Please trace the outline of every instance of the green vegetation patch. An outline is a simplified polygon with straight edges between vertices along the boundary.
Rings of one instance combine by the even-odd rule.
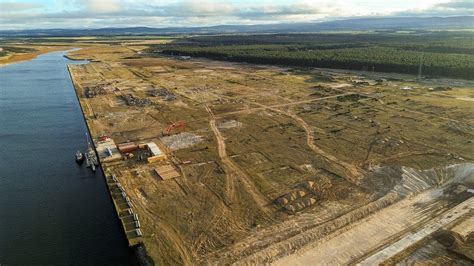
[[[417,74],[421,63],[423,75],[453,77],[470,79],[474,78],[474,34],[469,32],[427,32],[429,33],[395,34],[380,33],[362,34],[288,34],[266,35],[243,35],[191,37],[185,40],[166,45],[150,46],[149,52],[159,52],[172,55],[185,55],[240,62],[303,67],[314,67],[401,73],[410,74]]]
[[[25,53],[32,52],[36,51],[36,49],[20,47],[6,46],[2,46],[0,45],[1,50],[0,53],[0,57],[6,56],[12,53]]]
[[[7,46],[5,46],[0,48],[3,48],[2,52],[9,53],[27,53],[36,51],[36,49],[31,48],[19,47]]]

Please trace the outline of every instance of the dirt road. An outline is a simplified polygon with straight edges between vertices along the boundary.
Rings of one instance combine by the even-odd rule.
[[[221,118],[234,115],[248,113],[265,110],[271,108],[277,108],[291,106],[310,103],[312,102],[319,101],[336,98],[342,96],[352,95],[357,93],[350,92],[348,93],[344,93],[336,95],[329,96],[311,99],[307,100],[297,101],[287,103],[272,105],[268,105],[268,106],[255,103],[256,102],[251,102],[251,103],[256,105],[260,105],[261,107],[250,108],[243,110],[228,112],[223,113],[215,115],[216,118]]]
[[[227,178],[226,187],[228,196],[231,201],[236,200],[235,189],[235,182],[238,180],[242,181],[247,191],[258,206],[264,213],[270,213],[267,200],[263,196],[252,183],[251,178],[236,164],[229,158],[226,151],[226,147],[225,140],[221,133],[216,125],[216,119],[211,109],[205,104],[205,108],[211,116],[209,123],[211,129],[215,135],[218,146],[218,153],[221,160],[222,161]]]
[[[354,165],[343,161],[338,159],[334,156],[326,152],[315,144],[314,137],[314,132],[310,125],[300,117],[293,113],[279,109],[277,108],[296,104],[295,102],[286,104],[267,106],[259,103],[252,102],[252,104],[257,105],[261,108],[273,111],[290,117],[294,119],[305,131],[307,139],[307,146],[317,154],[323,157],[329,161],[344,168],[348,178],[355,182],[359,178],[363,176],[362,170],[361,170]],[[319,100],[331,98],[353,94],[354,93],[346,93],[335,96],[332,96],[320,98],[317,99]],[[309,102],[307,101],[302,101],[298,103]],[[315,100],[313,99],[311,102]]]

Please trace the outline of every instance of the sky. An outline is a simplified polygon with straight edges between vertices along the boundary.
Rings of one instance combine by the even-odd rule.
[[[188,0],[33,0],[0,0],[0,30],[19,29],[68,28],[91,28],[143,26],[156,27],[206,26],[219,25],[285,23],[298,22],[312,22],[359,17],[402,16],[441,16],[474,15],[474,0],[292,0],[200,0],[196,1]]]

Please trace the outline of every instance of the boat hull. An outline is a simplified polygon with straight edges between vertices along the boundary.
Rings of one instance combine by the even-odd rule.
[[[79,151],[77,151],[75,155],[75,159],[76,163],[81,164],[84,162],[85,158],[84,154],[83,154]]]

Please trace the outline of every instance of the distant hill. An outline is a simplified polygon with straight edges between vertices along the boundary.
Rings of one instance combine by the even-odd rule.
[[[319,23],[313,25],[320,29],[331,30],[394,30],[417,30],[450,29],[474,29],[474,16],[459,16],[455,17],[428,17],[424,18],[418,17],[397,17],[375,18],[352,19]]]
[[[44,29],[22,30],[0,30],[0,37],[64,37],[87,36],[153,35],[197,34],[239,33],[301,33],[331,31],[362,31],[366,30],[381,31],[410,30],[437,30],[460,29],[474,29],[474,16],[456,16],[454,17],[394,17],[372,18],[363,18],[340,20],[315,23],[297,23],[281,24],[259,25],[223,25],[207,27],[176,27],[162,28],[140,27],[118,28],[84,29]]]

